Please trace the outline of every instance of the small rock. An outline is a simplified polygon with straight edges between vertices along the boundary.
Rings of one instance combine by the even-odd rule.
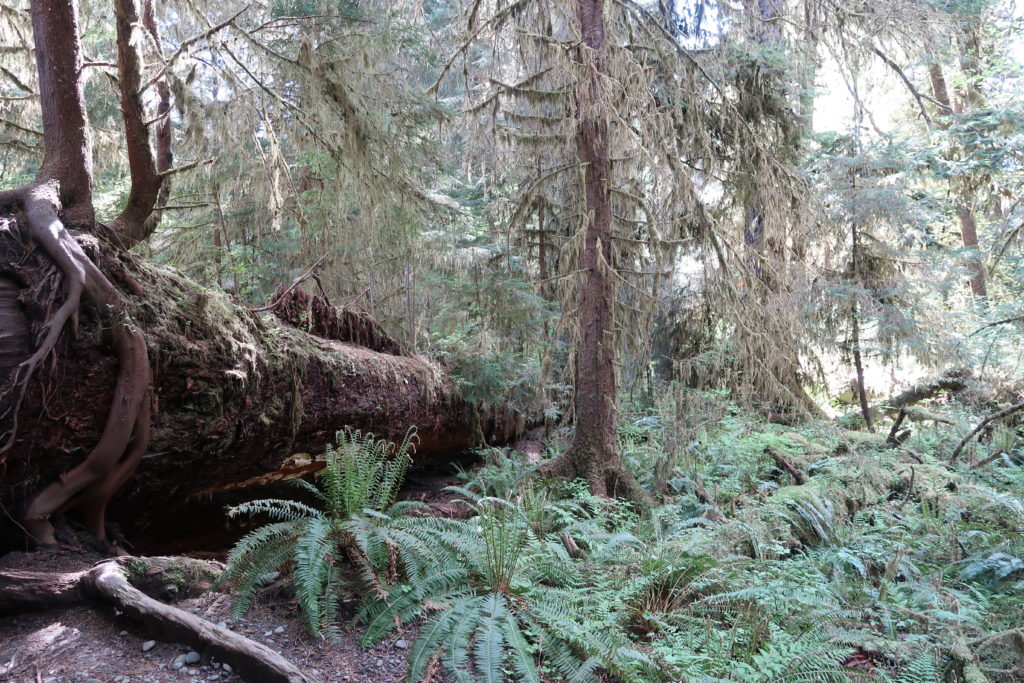
[[[151,650],[156,644],[156,640],[150,640],[143,643],[142,648],[142,652],[147,652]]]
[[[225,663],[221,664],[223,670],[228,674],[232,674],[232,668],[229,664]]]
[[[202,659],[199,653],[195,651],[189,651],[184,657],[183,663],[188,664],[193,664],[198,662]]]
[[[283,625],[275,628],[274,631],[275,634],[282,634],[285,632],[285,628]]]
[[[87,678],[82,682],[85,683],[104,683],[100,680],[95,678]]]
[[[119,632],[119,636],[124,636],[128,635],[128,631],[127,630],[123,630]]]
[[[184,666],[186,654],[181,654],[181,655],[176,656],[171,665],[175,669],[180,669]]]
[[[403,639],[398,639],[394,644],[395,647],[399,649],[407,649],[409,645],[407,641]]]
[[[267,631],[264,633],[264,637],[271,637],[273,633],[273,631]]]
[[[217,626],[221,628],[228,628],[228,624],[224,621],[217,622]]]
[[[208,676],[206,680],[211,681],[217,680],[221,677],[220,676],[219,674],[212,674]]]

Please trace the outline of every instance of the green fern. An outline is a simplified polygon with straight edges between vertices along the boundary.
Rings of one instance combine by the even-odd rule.
[[[890,683],[941,683],[944,679],[942,669],[936,662],[936,658],[934,652],[922,652],[913,659],[905,666],[900,668],[898,675],[894,678],[886,676],[886,680]]]
[[[327,445],[324,468],[318,474],[317,486],[298,479],[295,484],[321,504],[322,510],[295,500],[267,499],[246,502],[230,510],[229,516],[266,517],[274,522],[251,532],[235,545],[217,585],[233,587],[235,614],[245,614],[266,577],[290,563],[292,579],[301,614],[309,632],[316,636],[336,636],[341,597],[348,591],[387,595],[389,580],[400,568],[414,584],[422,584],[426,567],[434,562],[437,551],[436,538],[441,529],[429,521],[406,517],[407,505],[393,504],[408,466],[416,434],[412,429],[398,445],[358,431],[346,430],[337,433],[337,446]]]
[[[614,668],[616,661],[630,651],[619,637],[605,633],[610,629],[586,628],[581,619],[593,594],[544,584],[540,579],[552,573],[538,568],[572,560],[565,554],[556,554],[537,536],[521,506],[496,498],[478,498],[474,506],[478,515],[469,521],[433,520],[454,525],[439,535],[450,550],[435,556],[435,563],[418,583],[410,582],[402,592],[366,602],[359,616],[367,625],[361,642],[367,645],[385,636],[397,624],[424,611],[427,617],[410,652],[407,680],[420,681],[431,662],[439,661],[454,681],[542,681],[536,660],[540,658],[568,680],[595,681],[597,668]],[[606,625],[614,632],[613,620]],[[457,532],[458,538],[446,537]]]

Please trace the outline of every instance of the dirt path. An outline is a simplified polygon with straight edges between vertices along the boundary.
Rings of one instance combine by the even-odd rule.
[[[96,605],[6,617],[0,623],[0,681],[23,683],[150,683],[242,680],[217,662],[205,657],[175,669],[175,659],[188,656],[189,648],[174,643],[164,642],[106,606]],[[245,619],[234,619],[230,612],[230,596],[210,591],[176,604],[216,624],[221,622],[235,631],[277,650],[314,681],[388,683],[404,680],[406,649],[416,635],[410,628],[366,651],[358,645],[358,632],[347,628],[338,642],[312,640],[304,631],[294,599],[283,585],[266,589]],[[72,571],[89,567],[100,557],[78,548],[63,548],[53,551],[34,553],[13,553],[0,559],[2,568]]]

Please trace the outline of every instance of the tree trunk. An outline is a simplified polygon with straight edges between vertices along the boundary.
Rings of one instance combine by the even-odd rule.
[[[968,198],[965,194],[961,194],[961,202],[957,208],[958,216],[961,228],[961,233],[963,246],[971,252],[969,261],[971,274],[970,285],[974,297],[983,298],[987,296],[987,288],[986,277],[980,253],[978,249],[978,238],[975,214],[972,208],[967,204]]]
[[[788,421],[801,417],[824,417],[823,412],[804,387],[804,374],[801,366],[799,345],[795,330],[779,317],[778,309],[787,307],[784,298],[787,294],[787,258],[784,252],[788,229],[777,216],[774,221],[765,213],[760,189],[755,185],[746,191],[743,220],[743,239],[746,269],[744,324],[736,326],[736,348],[744,350],[737,358],[737,366],[750,394],[765,402],[773,418]],[[747,37],[750,42],[780,50],[790,49],[783,41],[782,25],[785,20],[785,7],[782,0],[744,0],[748,24]],[[757,68],[740,75],[741,95],[759,100],[773,88],[785,91],[785,85],[772,70]],[[801,142],[800,138],[792,135],[780,143],[777,153],[783,157],[796,157]],[[801,115],[786,104],[778,107],[769,116],[779,123],[782,116],[795,118]],[[749,122],[754,126],[764,125],[764,112],[757,106],[755,117]],[[766,349],[759,339],[771,338],[772,349]],[[803,122],[810,123],[810,103]]]
[[[855,299],[851,307],[852,351],[856,375],[858,397],[864,421],[868,431],[873,433],[874,429],[867,397],[861,348],[859,307]],[[852,245],[851,249],[853,274],[855,280],[859,281],[859,243],[857,226],[855,222],[851,227],[852,237]]]
[[[44,134],[44,156],[39,173],[39,179],[52,179],[59,182],[59,198],[63,208],[62,217],[70,225],[91,227],[95,218],[91,197],[92,161],[88,135],[83,83],[81,77],[83,60],[78,34],[77,3],[73,0],[32,0],[31,10]]]
[[[579,63],[589,76],[577,92],[578,120],[576,137],[579,160],[584,169],[584,196],[587,219],[581,250],[579,266],[583,272],[579,302],[579,347],[576,358],[575,427],[572,443],[565,453],[550,464],[546,471],[554,475],[585,478],[593,494],[619,496],[641,502],[647,496],[625,469],[617,451],[617,395],[614,311],[616,294],[613,280],[611,211],[609,206],[610,168],[608,145],[609,126],[604,108],[607,97],[601,80],[606,75],[604,0],[577,0],[576,11],[582,36]]]
[[[128,317],[136,322],[153,364],[153,413],[151,437],[135,439],[143,465],[112,505],[114,516],[138,537],[159,535],[170,540],[222,528],[221,507],[252,495],[250,489],[320,468],[307,454],[319,455],[341,427],[350,426],[395,439],[415,425],[419,435],[418,459],[465,450],[479,443],[481,431],[489,442],[511,435],[522,423],[479,418],[473,407],[460,400],[457,387],[442,368],[422,357],[399,355],[366,325],[335,326],[334,332],[313,328],[335,339],[313,335],[285,323],[269,312],[257,315],[232,303],[221,291],[203,289],[172,269],[155,267],[130,253],[98,246],[94,240],[87,240],[87,248],[103,266],[106,276],[119,284]],[[86,308],[87,317],[76,339],[61,339],[52,372],[42,372],[26,393],[15,441],[0,472],[0,500],[7,511],[21,510],[39,489],[79,465],[84,450],[100,439],[120,368],[94,310]],[[18,266],[23,283],[41,279],[25,267],[48,268],[45,257],[25,253],[25,244],[14,231],[0,232],[0,274]],[[0,288],[0,310],[38,310],[30,289],[6,285]],[[21,315],[20,327],[45,321]],[[360,342],[390,349],[391,353],[372,350]],[[17,296],[26,307],[14,309]]]
[[[957,212],[960,224],[963,247],[969,250],[969,268],[971,272],[970,285],[973,296],[980,298],[987,297],[987,285],[985,272],[978,246],[978,238],[976,220],[972,205],[971,193],[965,182],[957,193],[958,197]],[[933,98],[939,106],[939,124],[944,130],[950,126],[949,114],[963,112],[963,102],[952,103],[941,66],[933,63],[929,69]],[[974,86],[968,86],[968,94],[963,98],[964,102],[975,104],[980,100],[980,95]]]

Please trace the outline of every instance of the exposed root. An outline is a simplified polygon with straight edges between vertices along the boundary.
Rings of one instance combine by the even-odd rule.
[[[59,189],[56,182],[44,182],[25,187],[22,199],[29,235],[53,261],[64,276],[66,297],[49,322],[44,335],[33,355],[18,368],[14,385],[10,425],[5,432],[6,441],[0,444],[0,454],[14,445],[17,428],[17,413],[27,387],[40,363],[52,353],[62,332],[69,322],[77,329],[77,315],[83,295],[104,318],[109,317],[119,368],[113,401],[99,442],[85,460],[38,494],[25,513],[25,526],[38,543],[55,543],[49,517],[57,511],[68,509],[76,495],[86,504],[87,522],[95,533],[103,539],[103,507],[116,490],[128,477],[143,454],[148,443],[150,412],[146,407],[151,380],[148,353],[144,336],[126,313],[119,292],[87,256],[59,219]],[[119,466],[134,436],[135,446]]]
[[[103,562],[86,571],[74,573],[52,573],[17,571],[0,571],[0,614],[20,612],[75,605],[90,599],[111,605],[128,616],[142,622],[155,636],[183,643],[229,664],[246,680],[291,683],[304,683],[308,681],[304,674],[273,650],[229,630],[215,625],[193,614],[153,599],[131,584],[126,571],[130,563],[180,566],[181,562],[176,560],[121,557]]]

